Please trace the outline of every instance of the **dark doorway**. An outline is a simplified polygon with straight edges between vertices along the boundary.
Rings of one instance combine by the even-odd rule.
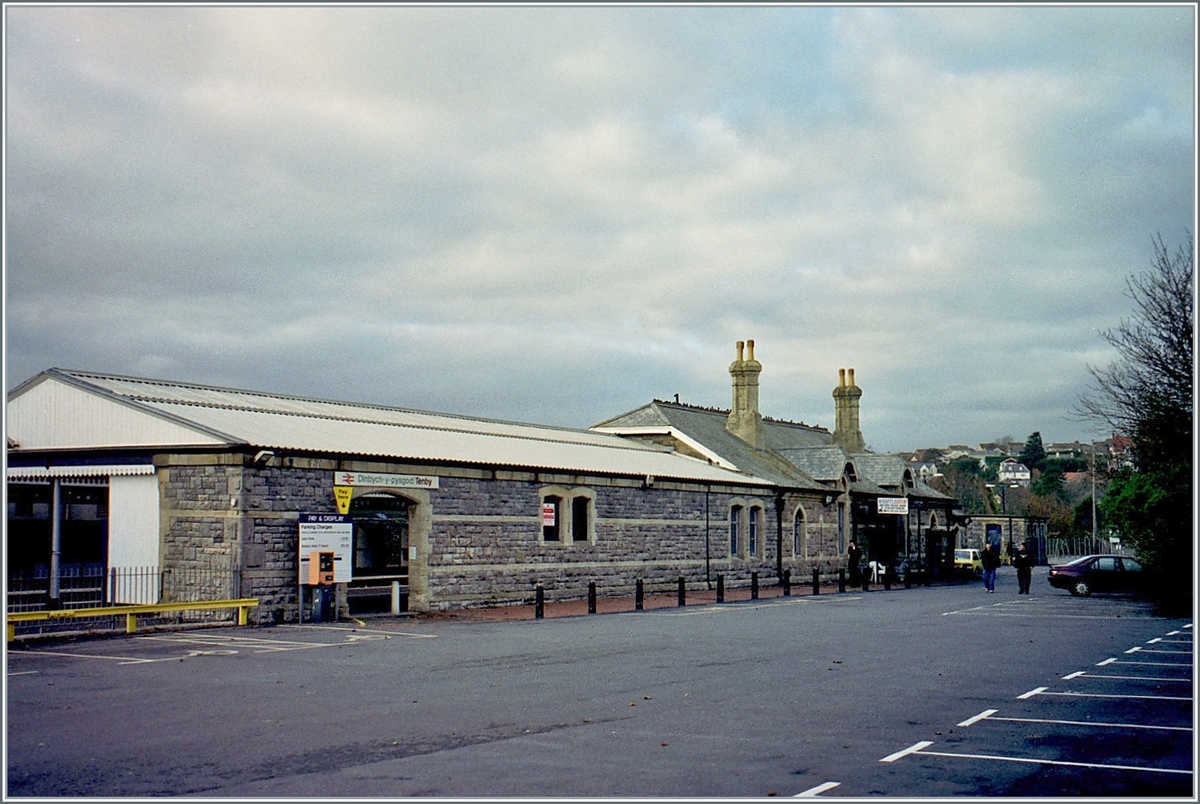
[[[350,513],[354,521],[354,542],[353,579],[346,590],[350,614],[361,613],[385,612],[391,610],[392,583],[400,583],[402,609],[406,608],[408,584],[409,518],[412,503],[404,497],[386,493],[373,493],[354,498],[351,502]]]

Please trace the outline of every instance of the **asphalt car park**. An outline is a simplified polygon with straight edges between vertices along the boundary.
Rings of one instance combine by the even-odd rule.
[[[1193,717],[1191,622],[1155,617],[1149,604],[1124,596],[1076,597],[1048,586],[1043,567],[1035,574],[1034,595],[1018,597],[1012,568],[1002,568],[996,595],[983,595],[981,583],[784,598],[647,611],[507,622],[405,618],[305,627],[226,628],[32,644],[7,653],[7,793],[11,796],[400,797],[834,797],[1192,795]]]
[[[1192,624],[1184,624],[1007,699],[999,699],[972,716],[955,723],[947,722],[934,739],[923,739],[879,759],[881,764],[912,763],[927,782],[927,795],[1092,796],[1172,796],[1193,794],[1194,662]],[[999,603],[950,614],[989,617],[1087,616],[1022,601],[1015,603]],[[876,793],[858,783],[838,792],[845,795]],[[972,776],[969,790],[960,789],[964,772]]]

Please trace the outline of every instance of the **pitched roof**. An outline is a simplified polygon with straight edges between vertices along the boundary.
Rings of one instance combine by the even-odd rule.
[[[593,431],[509,422],[383,406],[327,400],[194,384],[50,368],[8,394],[8,429],[23,451],[170,447],[253,448],[475,465],[590,472],[622,476],[651,476],[704,482],[764,484],[769,481],[748,471],[737,472],[672,451]]]
[[[767,437],[767,449],[757,450],[725,428],[728,411],[655,400],[650,404],[593,426],[594,431],[634,436],[670,435],[716,463],[766,478],[779,485],[795,489],[828,490],[823,484],[785,458],[774,448],[773,444],[820,443],[829,436],[826,431],[804,425],[770,420],[764,421]]]

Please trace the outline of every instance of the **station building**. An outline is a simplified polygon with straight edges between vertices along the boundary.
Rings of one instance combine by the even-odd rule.
[[[108,374],[48,369],[10,392],[7,405],[8,609],[106,603],[166,601],[204,583],[207,597],[256,597],[258,622],[294,622],[307,617],[310,546],[336,554],[335,608],[340,615],[388,609],[401,589],[404,609],[423,612],[530,602],[539,585],[550,599],[581,598],[593,582],[599,594],[630,594],[640,580],[647,591],[710,586],[719,574],[735,585],[758,573],[766,581],[844,566],[847,541],[858,538],[880,562],[921,555],[930,533],[947,533],[954,501],[914,480],[901,459],[862,452],[852,371],[836,392],[839,430],[765,419],[758,413],[758,364],[751,341],[731,367],[734,404],[729,412],[657,401],[586,431]],[[149,590],[128,583],[131,568],[145,568],[156,580]],[[883,498],[907,502],[904,515],[879,512]]]

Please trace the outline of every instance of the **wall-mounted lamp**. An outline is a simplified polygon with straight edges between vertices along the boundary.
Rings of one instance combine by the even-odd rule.
[[[825,505],[830,505],[833,501],[835,496],[828,494],[825,497]]]
[[[265,467],[270,460],[274,457],[274,451],[265,449],[257,452],[253,459],[253,463],[256,467],[261,468]]]

